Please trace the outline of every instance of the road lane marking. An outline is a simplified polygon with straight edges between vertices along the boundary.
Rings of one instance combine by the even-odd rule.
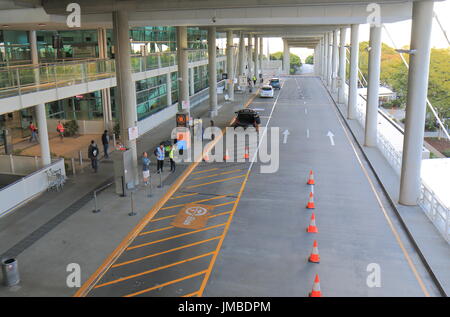
[[[199,177],[190,179],[191,180],[196,180],[212,177],[221,175],[230,174],[234,172],[241,171],[241,169],[235,169],[235,170],[224,172],[216,174],[214,174],[206,176]]]
[[[167,250],[152,254],[137,258],[127,261],[119,263],[113,265],[112,268],[114,268],[141,261],[150,258],[158,256],[164,254],[180,250],[205,243],[211,241],[215,240],[220,239],[222,235],[220,235],[215,237],[199,241],[185,245],[184,245]]]
[[[169,199],[172,200],[180,198],[192,196],[200,194],[198,193],[191,193],[189,194],[184,195],[176,196]]]
[[[212,168],[212,169],[197,171],[192,173],[192,175],[197,174],[198,174],[211,171],[217,170],[220,168]]]
[[[183,260],[172,263],[154,268],[149,270],[134,274],[127,276],[114,280],[104,283],[97,285],[94,287],[95,289],[114,284],[134,278],[149,274],[155,272],[168,268],[192,261],[194,261],[198,259],[212,255],[215,251],[211,252],[210,252],[196,256]]]
[[[220,196],[216,196],[216,197],[199,200],[185,203],[181,204],[174,205],[161,208],[160,210],[165,210],[174,208],[178,207],[182,207],[188,204],[192,204],[204,202],[208,201],[215,200],[227,197],[238,194],[236,193],[230,193],[232,194],[228,194]]]
[[[140,244],[128,247],[126,250],[127,251],[158,243],[166,241],[185,236],[205,231],[212,229],[218,228],[219,227],[225,225],[225,223],[221,224],[220,224],[192,231],[177,235],[176,235],[161,239]]]
[[[229,180],[238,178],[246,176],[244,175],[246,174],[241,174],[243,175],[240,175],[232,177],[219,180],[217,180],[210,182],[199,184],[189,186],[185,187],[186,189],[199,187],[211,184],[217,183],[224,182]]]

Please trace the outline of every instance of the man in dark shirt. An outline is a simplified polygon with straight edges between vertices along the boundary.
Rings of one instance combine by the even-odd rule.
[[[109,137],[108,132],[109,131],[105,130],[102,136],[102,142],[104,150],[104,156],[107,160],[109,157],[108,153],[109,143]]]

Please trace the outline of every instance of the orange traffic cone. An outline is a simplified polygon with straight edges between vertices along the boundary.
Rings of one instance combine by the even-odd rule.
[[[229,155],[228,150],[227,148],[224,156],[224,161],[230,160],[230,156]]]
[[[313,196],[313,193],[311,192],[310,191],[309,200],[306,207],[308,209],[314,209],[315,207]]]
[[[245,147],[244,159],[249,159],[249,148],[247,147]]]
[[[318,249],[318,244],[316,240],[314,240],[313,245],[313,249],[311,254],[308,260],[309,262],[316,263],[320,263],[320,257]]]
[[[314,171],[310,170],[308,182],[307,180],[307,184],[312,185],[314,185],[315,184],[313,172]]]
[[[322,297],[321,291],[320,288],[320,282],[318,274],[316,274],[314,282],[312,289],[313,290],[309,293],[309,297]]]
[[[310,233],[318,233],[318,229],[315,222],[315,215],[316,214],[312,213],[310,224],[307,229],[307,232]]]

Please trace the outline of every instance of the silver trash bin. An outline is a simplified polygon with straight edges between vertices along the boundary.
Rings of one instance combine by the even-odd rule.
[[[18,263],[16,259],[12,258],[8,259],[6,259],[2,260],[3,285],[8,286],[12,286],[17,285],[20,281],[19,273],[18,268]]]

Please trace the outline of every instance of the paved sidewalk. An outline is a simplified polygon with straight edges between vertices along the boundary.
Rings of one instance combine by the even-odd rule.
[[[169,173],[169,165],[166,161],[162,188],[157,188],[160,179],[155,177],[156,163],[154,155],[150,153],[152,178],[152,197],[148,197],[148,189],[140,185],[134,195],[134,202],[137,215],[132,217],[127,214],[131,211],[131,197],[120,197],[115,194],[114,185],[107,188],[98,195],[98,202],[101,212],[92,214],[94,203],[91,198],[93,190],[113,180],[113,164],[109,161],[101,160],[98,174],[93,174],[90,168],[85,168],[83,172],[69,178],[63,191],[58,193],[47,192],[10,214],[0,219],[0,255],[8,251],[8,255],[17,257],[22,282],[20,286],[11,288],[0,287],[0,296],[72,296],[77,289],[66,287],[66,279],[69,273],[65,271],[68,264],[77,263],[81,268],[81,284],[91,275],[127,234],[165,193],[172,183],[182,172],[186,164],[177,166],[177,172],[173,174]],[[139,138],[137,143],[139,156],[144,150],[153,153],[153,148],[163,140],[171,139],[170,133],[175,124],[175,119],[165,122]],[[223,102],[223,95],[219,95],[219,102],[222,106],[218,116],[231,119],[232,114],[229,110],[234,106],[242,105],[250,95],[235,93],[235,102]],[[193,109],[192,116],[201,117],[207,122],[209,104],[208,99]]]

